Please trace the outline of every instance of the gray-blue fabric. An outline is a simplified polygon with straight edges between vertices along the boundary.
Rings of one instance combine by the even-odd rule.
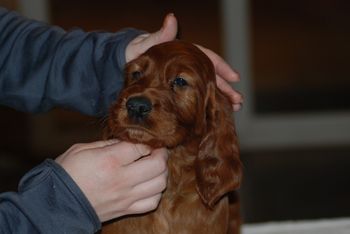
[[[42,22],[27,19],[7,9],[0,8],[0,104],[25,112],[44,112],[56,107],[71,109],[91,116],[102,116],[106,114],[110,105],[116,98],[123,84],[123,68],[125,64],[125,49],[129,42],[143,32],[133,29],[125,29],[116,33],[100,32],[87,32],[77,29],[68,32],[58,27],[48,25]],[[18,192],[9,192],[0,194],[0,233],[51,233],[93,233],[99,230],[101,226],[99,219],[87,199],[69,175],[57,164],[52,160],[48,160],[26,174],[19,185]]]

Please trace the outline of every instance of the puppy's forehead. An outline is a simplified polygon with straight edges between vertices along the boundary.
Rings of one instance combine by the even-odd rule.
[[[211,65],[211,62],[207,56],[200,50],[195,46],[189,43],[181,41],[172,41],[156,45],[147,50],[145,54],[153,59],[158,62],[164,62],[171,61],[179,57],[182,60],[191,60],[192,62],[196,62],[200,63],[204,65]]]

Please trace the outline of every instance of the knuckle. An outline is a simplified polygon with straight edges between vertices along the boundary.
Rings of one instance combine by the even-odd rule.
[[[167,159],[166,161],[165,157],[159,156],[160,157],[155,157],[154,160],[155,167],[160,171],[163,172],[167,170]]]
[[[160,187],[161,191],[165,190],[167,186],[167,179],[164,175],[164,177],[162,177],[162,179],[160,183]]]

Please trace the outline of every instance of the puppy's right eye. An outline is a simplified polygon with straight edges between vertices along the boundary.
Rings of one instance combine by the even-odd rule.
[[[142,76],[142,72],[138,71],[135,71],[131,73],[131,76],[132,80],[137,80],[141,78]]]
[[[183,87],[188,85],[187,81],[183,78],[178,76],[178,77],[175,78],[172,84],[174,87],[174,85],[179,87]]]

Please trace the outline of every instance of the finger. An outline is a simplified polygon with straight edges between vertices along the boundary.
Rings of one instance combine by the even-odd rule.
[[[82,144],[81,147],[82,150],[94,148],[100,148],[115,144],[121,141],[117,139],[108,139],[110,140],[98,141],[92,142],[90,143]]]
[[[233,110],[236,112],[242,109],[242,104],[233,104]]]
[[[177,25],[177,20],[173,13],[169,13],[165,18],[162,25],[161,29],[156,32],[150,34],[146,37],[145,37],[140,45],[143,48],[140,48],[143,52],[154,45],[173,40],[176,38],[178,28]]]
[[[200,49],[207,55],[214,65],[216,74],[223,78],[224,80],[233,82],[237,82],[240,80],[239,75],[236,71],[234,71],[228,63],[222,58],[218,55],[212,51],[202,46],[198,45],[195,45]]]
[[[134,144],[129,142],[121,141],[116,144],[112,144],[101,148],[94,149],[96,152],[93,153],[112,157],[117,160],[119,165],[127,165],[142,157],[149,155],[151,152],[151,148],[148,146],[141,144]]]
[[[168,158],[168,152],[166,148],[156,148],[158,149],[153,149],[153,151],[151,153],[152,157],[163,157],[166,161]],[[147,159],[147,157],[146,157],[142,159]],[[142,160],[141,158],[140,160]]]
[[[79,143],[75,144],[68,149],[65,153],[66,156],[66,154],[77,153],[81,151],[91,149],[104,147],[110,145],[115,144],[119,142],[119,140],[115,139],[110,139],[108,140],[102,141],[98,141],[87,143]]]
[[[167,185],[167,172],[165,172],[160,175],[152,179],[139,184],[133,187],[132,191],[131,192],[132,196],[136,198],[138,200],[146,197],[150,197],[155,195],[164,191]]]
[[[234,104],[242,104],[243,102],[243,97],[240,93],[233,89],[229,83],[220,77],[217,77],[216,82],[219,89],[227,95],[230,99],[233,105]]]
[[[163,151],[159,151],[159,148],[158,151],[154,150],[151,155],[128,165],[124,168],[127,175],[130,175],[129,180],[130,184],[140,184],[147,181],[152,179],[164,173],[167,173],[167,165],[166,161],[167,159],[167,155],[163,153],[165,152]]]
[[[170,41],[176,39],[176,37],[178,30],[177,20],[174,14],[172,13],[168,13],[164,19],[162,27],[159,31],[160,31],[158,35],[159,37],[159,41],[162,42]]]
[[[148,212],[156,209],[158,206],[162,196],[162,194],[160,193],[150,197],[134,202],[129,208],[128,211],[129,214],[138,214]]]

